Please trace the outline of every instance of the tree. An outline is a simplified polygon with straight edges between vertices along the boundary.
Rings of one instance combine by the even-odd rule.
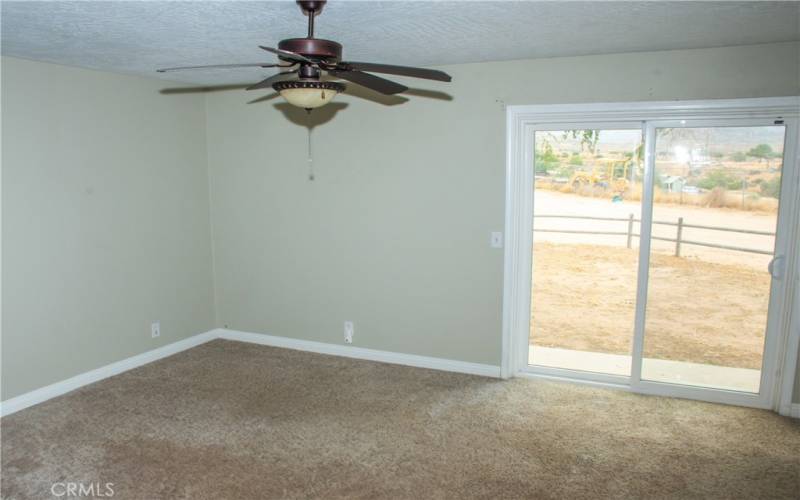
[[[581,156],[577,154],[573,154],[569,160],[569,165],[579,166],[583,165],[583,161]]]
[[[599,130],[593,130],[588,129],[584,130],[576,130],[564,131],[563,138],[566,139],[571,135],[574,140],[580,138],[581,142],[581,149],[587,148],[591,153],[595,153],[599,136]]]
[[[542,148],[535,150],[535,172],[546,174],[551,170],[555,168],[559,165],[559,160],[548,141],[543,141]]]
[[[759,163],[766,159],[767,161],[767,165],[769,168],[769,161],[774,155],[772,148],[767,144],[760,144],[750,149],[747,153],[748,156],[754,157],[759,159]]]

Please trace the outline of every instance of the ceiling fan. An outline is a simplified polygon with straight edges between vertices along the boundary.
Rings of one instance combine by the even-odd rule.
[[[158,69],[158,73],[197,69],[221,69],[246,67],[281,68],[285,70],[248,87],[247,91],[271,87],[291,104],[308,110],[323,106],[345,90],[345,84],[338,82],[320,80],[322,70],[335,78],[349,81],[387,95],[395,94],[406,91],[408,87],[384,78],[373,75],[367,72],[381,73],[449,82],[451,78],[447,73],[431,69],[372,63],[341,61],[342,45],[334,41],[314,38],[314,25],[315,17],[320,14],[327,0],[296,0],[302,11],[308,18],[308,35],[304,38],[291,38],[280,41],[277,48],[258,46],[262,49],[277,55],[280,63],[258,63],[179,67]]]

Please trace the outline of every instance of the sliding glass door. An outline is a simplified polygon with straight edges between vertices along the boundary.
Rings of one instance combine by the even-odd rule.
[[[770,405],[778,353],[776,331],[785,314],[783,287],[793,214],[787,212],[799,195],[794,162],[783,161],[797,146],[782,119],[716,119],[643,120],[636,122],[581,121],[566,125],[537,125],[531,128],[529,166],[533,171],[531,252],[530,317],[525,361],[532,372],[629,385],[642,392],[762,406]]]
[[[772,292],[775,279],[782,277],[775,265],[785,253],[783,241],[776,238],[778,232],[786,127],[773,121],[683,121],[649,122],[654,142],[649,203],[652,208],[647,275],[646,309],[644,316],[640,380],[690,387],[759,394],[764,382],[764,366],[769,352],[767,340],[774,325],[770,313],[776,306]]]
[[[639,220],[641,216],[641,185],[643,169],[642,129],[639,123],[627,124],[622,123],[583,128],[536,130],[535,135],[532,292],[529,360],[531,364],[554,369],[576,370],[598,374],[626,377],[630,375],[637,278]]]

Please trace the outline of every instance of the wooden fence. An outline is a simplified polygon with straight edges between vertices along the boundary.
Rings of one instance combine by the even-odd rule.
[[[756,249],[684,239],[683,234],[684,228],[688,228],[769,236],[775,237],[775,232],[760,231],[755,230],[693,224],[686,223],[683,217],[679,217],[677,222],[661,221],[653,221],[654,225],[676,226],[676,234],[675,238],[651,236],[651,239],[675,243],[675,256],[681,256],[681,245],[691,245],[717,248],[736,251],[769,255],[773,255],[773,251]],[[612,235],[626,236],[627,248],[632,248],[632,239],[641,235],[634,232],[634,223],[642,222],[631,213],[628,218],[601,217],[569,215],[558,215],[550,214],[534,215],[534,218],[548,218],[606,221],[615,221],[627,223],[627,231],[594,231],[582,230],[538,229],[534,226],[533,232],[543,232],[577,234]]]

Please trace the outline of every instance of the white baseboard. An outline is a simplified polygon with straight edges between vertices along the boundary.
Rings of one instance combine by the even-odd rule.
[[[318,353],[415,367],[500,378],[500,367],[498,366],[416,355],[399,353],[344,345],[333,344],[262,334],[223,329],[218,329],[217,337],[224,339]]]
[[[780,415],[795,418],[800,418],[800,403],[793,403],[791,404],[780,405],[777,410]]]
[[[337,356],[452,372],[470,374],[497,378],[501,377],[501,368],[498,366],[386,351],[312,341],[225,329],[220,328],[203,333],[84,373],[76,376],[29,392],[0,403],[0,416],[6,416],[87,385],[172,355],[218,338]],[[793,404],[788,407],[781,407],[781,414],[795,418],[800,418],[800,404]]]
[[[87,385],[132,369],[172,355],[212,340],[216,337],[216,330],[212,330],[143,353],[78,375],[70,378],[29,392],[7,400],[0,403],[0,416],[6,416],[16,412]]]
[[[215,329],[90,371],[18,396],[0,403],[0,416],[5,416],[64,394],[84,386],[166,357],[218,338],[331,355],[446,371],[493,377],[500,377],[500,367],[496,366],[415,355],[406,354],[318,342],[224,329]]]

